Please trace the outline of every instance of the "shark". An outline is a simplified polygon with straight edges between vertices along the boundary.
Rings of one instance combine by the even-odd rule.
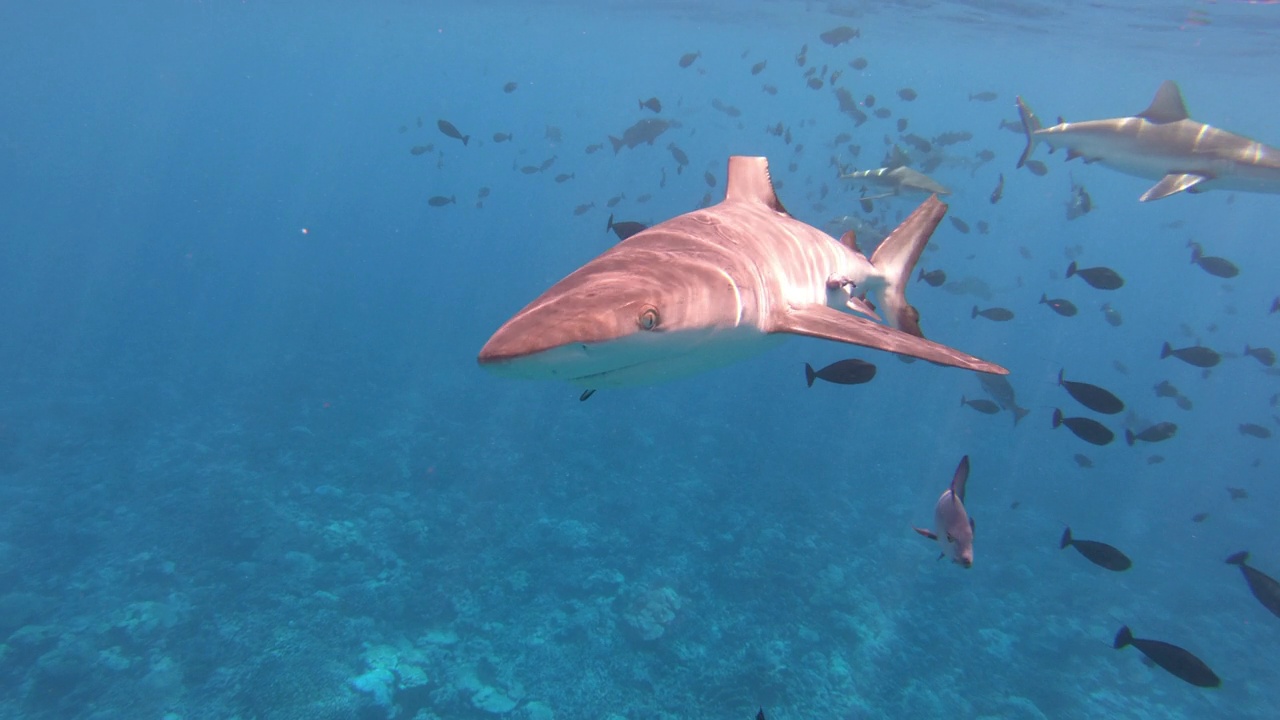
[[[958,464],[949,487],[943,492],[935,506],[935,531],[913,527],[917,533],[940,544],[942,552],[940,557],[950,557],[953,562],[967,569],[971,568],[974,560],[974,551],[973,547],[975,527],[964,506],[965,489],[970,470],[969,456],[965,455]]]
[[[1057,125],[1045,127],[1020,96],[1016,101],[1027,143],[1017,166],[1022,167],[1039,143],[1044,142],[1052,149],[1065,148],[1068,160],[1081,157],[1087,163],[1096,162],[1126,174],[1158,181],[1139,198],[1142,202],[1157,200],[1182,192],[1198,193],[1214,189],[1280,194],[1280,150],[1250,139],[1191,119],[1178,86],[1174,81],[1164,81],[1146,110],[1134,116],[1068,123],[1060,119]]]
[[[557,282],[499,327],[479,351],[478,362],[484,369],[513,378],[564,380],[590,390],[652,384],[724,366],[759,353],[794,335],[818,338],[881,350],[984,373],[1008,374],[1003,367],[922,337],[918,311],[906,301],[905,290],[916,262],[948,207],[934,196],[924,201],[867,257],[857,250],[855,235],[846,232],[841,241],[789,215],[773,189],[766,158],[739,156],[729,158],[725,198],[718,204],[678,216],[636,233]]]
[[[911,192],[944,195],[950,194],[950,190],[925,174],[905,166],[895,166],[855,172],[839,176],[842,180],[861,180],[887,190],[883,193],[863,198],[867,201]]]

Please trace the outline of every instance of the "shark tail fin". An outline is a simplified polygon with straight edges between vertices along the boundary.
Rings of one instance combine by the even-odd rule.
[[[1018,168],[1023,167],[1038,143],[1034,133],[1042,129],[1041,122],[1031,109],[1027,106],[1019,95],[1016,100],[1017,109],[1022,122],[1023,130],[1026,136],[1027,144],[1017,163]]]
[[[893,327],[914,336],[924,337],[919,325],[919,312],[906,301],[905,290],[917,262],[935,229],[947,212],[948,207],[934,195],[923,203],[879,245],[870,259],[872,264],[884,279],[885,285],[881,300],[885,316]]]

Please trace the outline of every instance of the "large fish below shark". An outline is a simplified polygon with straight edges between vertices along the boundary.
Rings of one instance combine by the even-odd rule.
[[[851,233],[839,242],[820,230],[790,217],[776,196],[764,157],[730,157],[724,202],[677,217],[628,238],[564,278],[501,326],[481,349],[477,361],[487,369],[506,376],[565,380],[591,389],[653,383],[702,372],[758,353],[795,334],[874,348],[980,372],[1006,374],[1006,369],[922,337],[915,308],[907,303],[904,292],[914,266],[947,207],[934,196],[923,203],[879,245],[869,261],[857,248]],[[889,325],[879,323],[876,307],[887,317]]]
[[[1022,167],[1038,143],[1044,142],[1053,149],[1066,148],[1068,160],[1081,156],[1086,163],[1097,162],[1126,174],[1159,181],[1139,198],[1143,202],[1159,199],[1184,191],[1195,193],[1216,189],[1280,194],[1280,150],[1227,131],[1190,119],[1177,83],[1165,80],[1146,110],[1136,116],[1068,123],[1063,121],[1047,129],[1019,96],[1017,106],[1027,138],[1027,145],[1017,165]]]

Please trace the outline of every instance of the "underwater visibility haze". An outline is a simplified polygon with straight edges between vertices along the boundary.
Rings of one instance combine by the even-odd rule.
[[[0,15],[0,718],[539,720],[933,718],[1266,720],[1280,716],[1280,539],[1276,534],[1280,345],[1279,142],[1280,15],[1266,2],[815,1],[328,2],[5,3]]]

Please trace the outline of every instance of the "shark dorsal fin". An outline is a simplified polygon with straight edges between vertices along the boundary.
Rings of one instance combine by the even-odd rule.
[[[741,202],[762,203],[774,210],[786,214],[786,211],[777,197],[771,181],[767,158],[761,157],[733,156],[729,158],[727,177],[725,202]]]
[[[1178,86],[1174,81],[1168,80],[1161,85],[1149,107],[1143,112],[1138,115],[1152,123],[1160,124],[1170,123],[1188,119],[1189,115],[1187,111]]]
[[[961,460],[956,470],[950,487],[953,496],[959,499],[963,504],[965,496],[965,488],[970,469],[969,456],[965,455]]]

